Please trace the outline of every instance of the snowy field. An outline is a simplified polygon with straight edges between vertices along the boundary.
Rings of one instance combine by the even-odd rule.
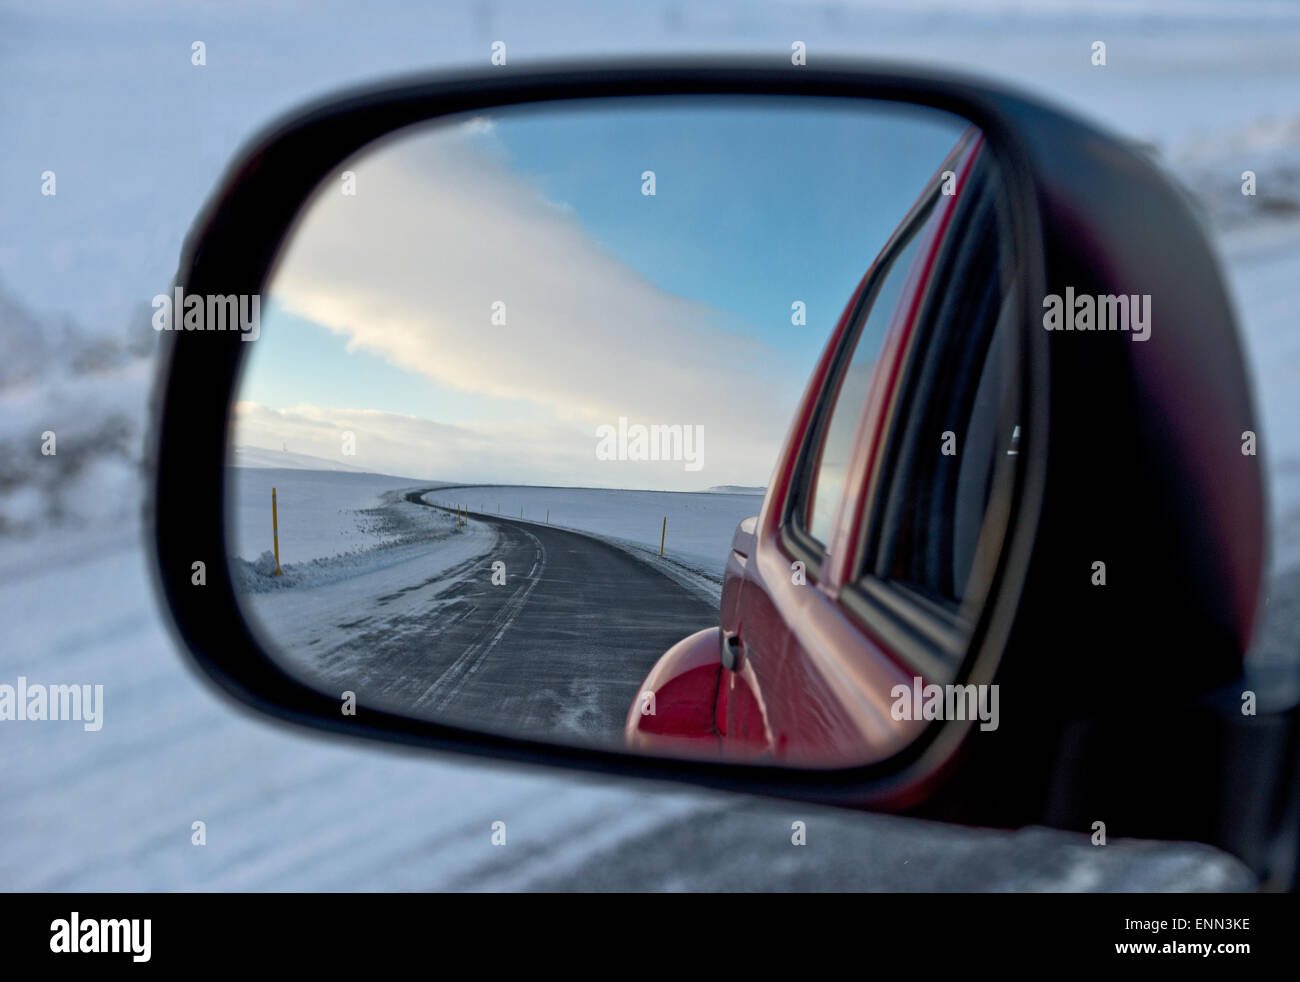
[[[735,529],[742,519],[757,514],[762,502],[761,494],[696,493],[577,488],[456,485],[424,495],[430,504],[544,523],[594,534],[625,547],[658,552],[662,535],[665,555],[720,580]],[[306,464],[319,459],[307,457],[302,467],[266,466],[277,463],[277,452],[266,450],[257,462],[229,468],[227,481],[233,554],[252,563],[272,549],[271,492],[276,489],[281,566],[339,557],[396,544],[402,534],[381,516],[380,508],[411,489],[435,487],[439,483],[363,473],[308,470]],[[456,518],[408,504],[403,512],[431,527],[454,525]]]
[[[471,511],[517,518],[590,533],[617,544],[657,554],[662,540],[665,555],[720,581],[735,530],[741,520],[758,514],[763,498],[757,494],[733,494],[710,492],[673,492],[552,487],[468,486],[444,489],[424,496],[428,502],[448,507],[465,506]]]
[[[561,771],[509,770],[322,737],[265,723],[212,692],[181,656],[153,594],[141,532],[142,456],[155,335],[148,327],[149,297],[167,288],[189,222],[238,145],[282,110],[338,86],[417,69],[484,63],[491,40],[506,35],[515,60],[622,52],[788,51],[790,38],[806,39],[810,52],[902,58],[974,71],[1025,86],[1146,144],[1190,187],[1215,227],[1254,366],[1272,494],[1275,588],[1291,590],[1290,624],[1300,620],[1295,594],[1300,542],[1300,200],[1300,5],[1214,2],[1100,4],[902,0],[879,7],[775,0],[731,7],[718,2],[612,7],[594,19],[585,3],[464,5],[374,4],[359,20],[353,5],[327,0],[308,17],[296,4],[55,1],[0,15],[0,132],[22,134],[0,148],[0,590],[0,679],[105,685],[104,728],[87,733],[76,723],[0,723],[0,890],[300,890],[547,889],[1248,890],[1249,875],[1231,859],[1200,847],[1123,842],[1093,849],[1086,836],[1034,829],[1011,834],[812,809],[640,783],[590,784]],[[363,514],[392,489],[359,474],[309,503],[283,475],[293,507],[282,513],[282,557],[300,565],[381,545],[398,554],[401,532],[351,524],[310,527],[309,514]],[[560,500],[552,520],[602,522],[598,531],[651,548],[668,514],[668,554],[723,555],[746,500],[705,539],[690,533],[701,515],[648,500],[634,512],[574,517]],[[248,473],[247,510],[233,517],[250,561],[269,549],[269,475]],[[1085,54],[1095,37],[1110,42],[1109,66],[1091,69]],[[795,855],[788,845],[791,820],[809,821],[809,846]],[[1238,176],[1248,167],[1260,174],[1260,200],[1244,202]],[[536,489],[516,489],[510,507],[547,507]],[[189,66],[189,41],[208,41],[208,67]],[[124,132],[166,134],[146,156]],[[58,197],[36,193],[44,169],[58,171]],[[42,431],[58,431],[58,456],[39,454]],[[508,846],[490,846],[491,822],[507,822]],[[191,846],[193,822],[207,822],[207,846]],[[1294,658],[1294,638],[1276,650]]]
[[[376,609],[376,598],[382,598],[386,615],[398,619],[429,604],[427,598],[411,588],[431,582],[449,588],[484,565],[470,562],[490,554],[498,538],[490,526],[474,523],[459,529],[454,516],[405,500],[405,487],[384,491],[401,480],[370,475],[345,475],[361,481],[334,480],[338,474],[302,470],[289,472],[294,479],[279,486],[289,488],[290,499],[314,517],[301,520],[305,538],[292,562],[286,559],[282,537],[281,576],[275,576],[271,552],[263,551],[250,562],[259,547],[257,534],[252,534],[253,545],[237,551],[231,567],[246,612],[251,613],[269,647],[282,650],[286,667],[294,668],[302,654],[340,623],[358,624],[370,620]],[[244,468],[230,468],[233,481],[258,489],[263,481],[282,480],[284,473],[249,472]],[[260,517],[260,508],[236,508],[236,512]],[[318,685],[320,680],[306,673],[306,681]],[[251,533],[241,526],[241,533],[246,539]]]
[[[347,582],[365,577],[372,592],[390,580],[394,588],[429,578],[476,555],[486,555],[494,541],[490,529],[477,523],[458,530],[455,515],[406,501],[406,493],[439,484],[376,474],[307,469],[325,462],[305,455],[292,467],[281,466],[281,452],[244,447],[227,470],[228,524],[237,580],[256,609],[273,610],[276,624],[310,627],[313,610],[326,611],[352,604]],[[658,556],[662,537],[664,554],[677,573],[712,599],[719,599],[722,576],[734,530],[742,519],[757,514],[763,497],[756,493],[672,492],[577,488],[454,485],[423,495],[428,504],[556,526],[593,535],[640,556]],[[281,576],[275,578],[270,495],[275,490]],[[293,589],[294,599],[279,596]]]
[[[382,504],[384,493],[431,486],[400,478],[375,474],[252,466],[238,466],[227,469],[228,520],[233,554],[251,561],[272,550],[272,488],[275,492],[281,566],[335,557],[393,543],[397,531],[383,526],[370,514]]]

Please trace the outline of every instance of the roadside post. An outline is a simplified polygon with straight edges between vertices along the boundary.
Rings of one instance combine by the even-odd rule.
[[[273,545],[275,560],[275,575],[280,577],[281,573],[278,548],[278,524],[276,488],[273,487],[272,492]]]

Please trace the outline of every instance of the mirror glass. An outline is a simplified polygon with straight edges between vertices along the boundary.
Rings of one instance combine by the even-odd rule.
[[[897,712],[897,679],[951,682],[961,658],[951,645],[909,670],[856,594],[894,577],[961,637],[1011,430],[1000,399],[1007,382],[994,340],[1011,281],[991,158],[970,123],[934,109],[851,100],[757,97],[680,97],[547,103],[434,121],[394,133],[338,166],[304,205],[265,286],[232,413],[227,474],[228,546],[233,582],[248,619],[281,666],[360,716],[370,708],[537,740],[813,766],[857,765],[898,751],[925,724]],[[853,338],[836,358],[818,410],[802,403],[843,317]],[[946,460],[945,430],[979,443],[978,453]],[[896,463],[864,453],[879,420]],[[904,391],[936,411],[900,417]],[[870,485],[884,490],[868,515],[855,505]],[[961,203],[979,179],[985,211]],[[958,353],[935,369],[938,348]]]

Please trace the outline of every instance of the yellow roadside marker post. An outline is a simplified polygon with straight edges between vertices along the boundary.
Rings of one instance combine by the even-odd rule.
[[[272,492],[273,541],[275,560],[275,575],[280,576],[281,572],[278,549],[278,526],[277,503],[276,488],[273,487]]]
[[[663,520],[663,525],[661,531],[661,545],[659,555],[661,557],[663,556],[664,548],[664,544],[666,536],[666,515]]]

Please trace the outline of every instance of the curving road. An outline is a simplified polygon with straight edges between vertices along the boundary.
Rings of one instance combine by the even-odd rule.
[[[717,608],[648,563],[600,540],[558,528],[473,512],[468,520],[493,532],[496,541],[486,554],[429,579],[373,599],[373,615],[360,622],[335,627],[352,629],[318,653],[317,669],[354,684],[360,700],[416,716],[540,737],[584,737],[602,742],[620,740],[624,719],[647,672],[663,652],[681,637],[717,623]],[[424,589],[427,602],[395,604],[391,614],[384,611],[398,596]],[[405,500],[438,509],[423,498],[427,491],[408,492]],[[493,583],[493,565],[504,562],[504,583]]]

